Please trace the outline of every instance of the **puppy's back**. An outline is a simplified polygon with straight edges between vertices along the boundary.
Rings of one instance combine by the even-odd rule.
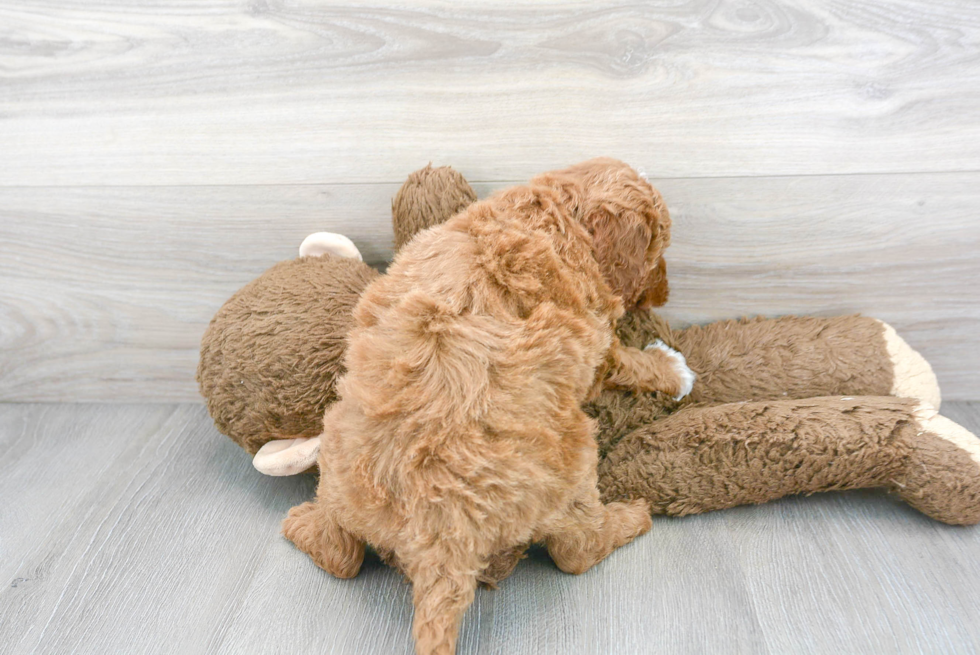
[[[392,497],[416,499],[410,513],[453,511],[455,521],[480,516],[483,530],[505,537],[507,517],[522,516],[530,523],[562,497],[568,467],[575,468],[593,439],[579,407],[612,340],[607,320],[590,310],[590,289],[578,281],[566,253],[558,253],[553,234],[482,202],[445,224],[422,233],[399,254],[389,271],[366,290],[355,312],[356,326],[349,337],[348,371],[341,388],[345,403],[354,403],[363,417],[356,433],[345,437],[371,484],[390,487]]]

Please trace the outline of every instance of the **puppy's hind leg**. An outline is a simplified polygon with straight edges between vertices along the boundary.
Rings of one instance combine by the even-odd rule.
[[[319,567],[338,578],[350,578],[356,576],[362,564],[365,550],[365,544],[345,530],[317,502],[307,502],[292,508],[283,523],[282,533],[301,550],[309,555]]]
[[[450,544],[443,543],[406,558],[406,571],[413,584],[414,613],[413,628],[417,655],[450,655],[454,653],[460,624],[465,611],[473,601],[477,584],[477,575],[484,565],[471,553],[464,552]]]
[[[642,500],[627,502],[614,502],[604,505],[600,501],[594,478],[590,478],[583,484],[580,494],[571,502],[563,513],[549,526],[545,541],[549,554],[560,569],[568,573],[582,574],[617,548],[626,544],[650,529],[652,523],[648,504]]]

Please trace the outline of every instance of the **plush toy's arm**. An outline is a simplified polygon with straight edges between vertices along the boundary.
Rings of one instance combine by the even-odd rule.
[[[649,501],[655,514],[682,515],[769,501],[788,495],[842,489],[885,487],[891,489],[911,505],[934,519],[953,524],[980,523],[980,439],[918,400],[889,397],[842,398],[837,396],[802,400],[775,400],[686,408],[625,435],[599,464],[598,475],[604,502],[638,497]]]
[[[699,381],[689,398],[691,402],[710,404],[771,398],[805,398],[828,395],[887,395],[916,398],[939,408],[940,396],[938,384],[929,364],[886,324],[875,319],[857,316],[830,318],[792,317],[719,322],[678,331],[672,335],[671,344],[685,354],[689,366],[699,374]]]

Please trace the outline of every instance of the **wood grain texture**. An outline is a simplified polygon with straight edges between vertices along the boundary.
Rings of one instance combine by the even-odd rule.
[[[246,455],[214,429],[199,405],[0,405],[0,583],[0,650],[11,655],[59,653],[411,653],[411,588],[372,557],[353,580],[333,579],[277,534],[288,507],[313,495],[312,479],[263,477],[252,469]],[[972,653],[980,649],[980,527],[956,528],[933,522],[883,493],[820,494],[685,518],[659,518],[650,532],[581,577],[561,574],[542,551],[535,551],[497,591],[480,590],[463,623],[459,653],[789,653]],[[980,404],[953,403],[943,413],[980,432]]]
[[[351,235],[371,263],[390,258],[389,198],[408,172],[431,160],[456,166],[485,193],[543,170],[606,153],[646,169],[666,196],[676,222],[670,261],[673,297],[665,313],[677,324],[756,314],[863,312],[888,320],[935,365],[946,399],[979,399],[980,275],[980,4],[963,0],[755,0],[680,0],[668,3],[487,2],[478,7],[442,0],[389,4],[311,0],[37,0],[0,2],[0,401],[141,401],[141,405],[2,404],[0,413],[0,653],[410,653],[411,588],[373,558],[354,581],[331,579],[277,534],[288,507],[312,496],[312,480],[262,478],[239,449],[219,434],[198,402],[193,376],[201,332],[223,300],[275,262],[292,256],[305,234],[326,229]],[[565,576],[537,550],[498,591],[480,591],[464,622],[459,653],[980,652],[980,529],[943,527],[881,493],[822,494],[683,519],[659,519],[651,532],[582,577]],[[945,403],[943,413],[980,432],[980,404]]]
[[[683,0],[667,3],[494,3],[477,7],[437,0],[388,4],[223,0],[77,3],[66,0],[0,1],[0,76],[0,183],[7,185],[160,185],[396,182],[421,159],[452,161],[483,181],[519,178],[603,152],[670,177],[980,170],[980,4],[961,0],[827,0],[817,3],[802,0]]]
[[[213,314],[232,293],[276,262],[294,256],[301,238],[316,230],[338,231],[352,237],[372,263],[391,257],[390,199],[398,185],[299,185],[260,187],[200,187],[0,188],[0,250],[0,401],[197,401],[194,377],[200,337]],[[664,311],[677,325],[757,314],[839,314],[861,312],[888,321],[935,365],[946,399],[980,399],[980,349],[976,348],[980,319],[980,263],[980,225],[975,218],[980,201],[980,173],[653,180],[666,196],[675,221],[673,244],[668,252],[673,296]],[[481,197],[504,183],[476,185]]]

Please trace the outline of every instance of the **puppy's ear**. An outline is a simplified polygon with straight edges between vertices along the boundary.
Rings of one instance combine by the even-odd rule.
[[[669,287],[667,275],[667,267],[664,258],[660,257],[647,279],[646,287],[637,305],[638,309],[645,310],[665,305],[669,297]]]
[[[253,458],[253,467],[262,473],[272,476],[287,476],[299,474],[312,467],[316,466],[320,443],[320,436],[310,438],[281,439],[268,442],[261,447]]]
[[[620,206],[610,206],[603,203],[582,216],[582,224],[592,237],[595,256],[605,279],[615,294],[622,298],[625,307],[630,308],[635,306],[645,291],[648,272],[647,253],[653,234],[646,220],[635,212]]]

